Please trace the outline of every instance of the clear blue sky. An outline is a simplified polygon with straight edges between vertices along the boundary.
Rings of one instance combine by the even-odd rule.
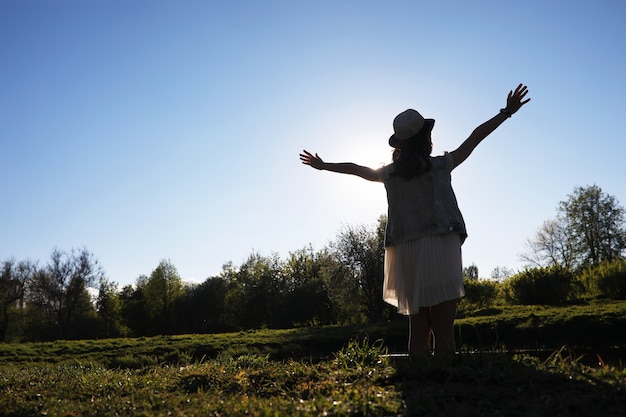
[[[433,134],[435,155],[455,149],[476,126],[494,115],[504,105],[507,92],[521,82],[528,84],[532,101],[477,148],[474,154],[453,173],[453,184],[470,233],[464,247],[464,265],[475,264],[484,278],[497,266],[518,270],[525,243],[577,186],[596,184],[626,205],[624,120],[626,115],[626,3],[620,0],[578,1],[270,1],[71,1],[5,0],[0,3],[0,184],[0,259],[48,261],[52,249],[88,248],[96,257],[110,279],[124,285],[152,272],[162,259],[170,259],[185,280],[201,281],[220,272],[224,262],[240,265],[252,252],[283,257],[310,244],[317,251],[327,245],[344,225],[373,224],[386,210],[384,185],[301,166],[297,153],[306,148],[333,162],[350,161],[374,167],[390,162],[389,138],[393,116],[409,107],[437,120]]]

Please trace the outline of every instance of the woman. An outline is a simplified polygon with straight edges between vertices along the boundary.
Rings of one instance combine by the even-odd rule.
[[[356,175],[370,181],[383,182],[387,192],[388,216],[385,240],[385,268],[383,290],[383,300],[397,307],[399,313],[410,317],[409,342],[409,353],[434,352],[438,355],[455,353],[454,324],[458,300],[464,295],[461,253],[461,246],[467,236],[464,221],[451,185],[451,171],[466,160],[479,143],[530,100],[524,99],[528,92],[527,87],[522,84],[509,92],[505,108],[493,117],[476,128],[471,134],[455,151],[431,158],[432,147],[431,134],[435,120],[423,118],[417,111],[410,109],[399,114],[393,121],[394,133],[388,141],[394,149],[392,163],[379,169],[374,169],[351,163],[328,163],[305,150],[299,155],[302,163],[319,170]],[[431,332],[436,344],[431,346]]]

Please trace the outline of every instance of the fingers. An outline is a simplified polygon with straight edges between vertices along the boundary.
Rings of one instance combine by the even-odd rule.
[[[316,159],[320,159],[318,155],[316,153],[314,157],[310,152],[309,152],[305,150],[302,151],[304,152],[299,154],[300,159],[303,164],[312,165]]]
[[[528,93],[528,87],[522,84],[519,84],[515,91],[514,96],[515,96],[521,99]]]
[[[518,86],[518,91],[517,98],[520,102],[520,106],[525,104],[530,101],[530,98],[523,100],[525,98],[529,91],[527,87],[527,86],[520,84],[520,86]]]
[[[516,87],[515,92],[511,91],[510,90],[508,97],[509,100],[513,100],[519,103],[520,106],[525,104],[530,101],[530,98],[523,100],[525,98],[529,91],[527,86],[521,83]]]
[[[530,101],[530,98],[524,99],[528,93],[528,89],[526,85],[520,83],[514,90],[510,90],[508,94],[507,100],[506,109],[512,114],[516,113],[522,106]]]

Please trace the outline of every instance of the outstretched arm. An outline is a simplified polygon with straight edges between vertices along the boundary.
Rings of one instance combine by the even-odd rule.
[[[316,169],[346,174],[352,174],[371,181],[379,181],[378,172],[373,169],[352,163],[326,163],[316,154],[314,155],[305,150],[300,155],[300,159],[304,165],[308,165]]]
[[[477,127],[471,134],[455,151],[451,152],[455,167],[459,165],[466,160],[479,143],[489,135],[507,119],[515,113],[525,104],[530,101],[530,98],[523,100],[528,92],[527,85],[519,84],[515,91],[511,90],[508,95],[506,107],[500,111],[497,115]]]

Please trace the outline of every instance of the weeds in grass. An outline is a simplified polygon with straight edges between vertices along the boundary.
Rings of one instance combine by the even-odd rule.
[[[626,388],[626,368],[607,365],[599,354],[596,354],[597,362],[596,366],[591,366],[583,362],[584,355],[575,355],[569,350],[567,346],[563,346],[562,348],[552,353],[541,365],[544,368],[563,375],[572,380],[576,380],[588,382],[594,384],[606,384],[618,387],[623,390]]]
[[[339,366],[344,369],[362,369],[368,366],[374,366],[380,364],[386,365],[388,362],[387,356],[388,350],[381,338],[370,345],[369,340],[366,336],[360,341],[355,339],[348,342],[347,346],[335,354],[334,361]]]

